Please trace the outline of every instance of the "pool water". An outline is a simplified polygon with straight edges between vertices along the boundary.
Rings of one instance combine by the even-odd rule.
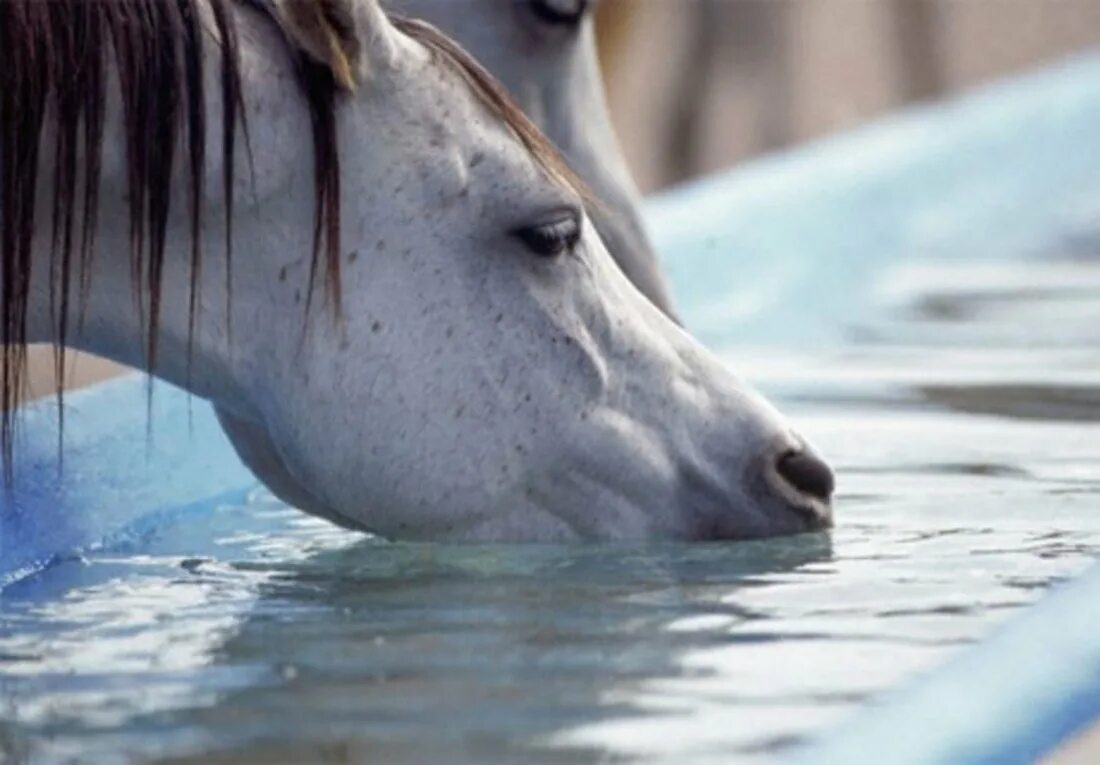
[[[838,340],[808,348],[758,349],[708,336],[734,368],[763,388],[829,458],[838,471],[837,526],[831,533],[752,543],[703,545],[458,547],[388,543],[341,532],[285,508],[257,487],[246,506],[215,506],[78,559],[64,560],[5,589],[0,606],[0,759],[16,762],[245,762],[530,763],[635,761],[681,763],[764,761],[858,708],[869,697],[936,665],[1042,594],[1049,585],[1084,570],[1100,544],[1100,259],[1068,258],[906,263],[882,270],[865,288],[875,309],[837,327]]]

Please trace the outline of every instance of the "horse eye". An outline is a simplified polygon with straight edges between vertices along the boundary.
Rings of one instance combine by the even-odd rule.
[[[550,221],[518,229],[513,233],[532,253],[544,258],[554,258],[573,251],[580,239],[581,227],[579,213],[571,210]]]
[[[567,26],[576,26],[584,16],[592,0],[529,0],[529,4],[536,17],[545,23],[549,24]]]

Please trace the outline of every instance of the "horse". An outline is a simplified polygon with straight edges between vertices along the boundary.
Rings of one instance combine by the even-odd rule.
[[[0,7],[0,291],[4,465],[11,471],[13,414],[28,342],[54,343],[63,369],[65,348],[84,350],[139,368],[208,400],[271,444],[293,500],[305,512],[389,538],[456,541],[681,540],[741,539],[822,529],[831,523],[832,471],[768,403],[650,302],[616,266],[586,213],[593,195],[495,81],[459,46],[426,23],[386,16],[376,0],[278,0],[273,5],[226,0],[6,0]],[[208,150],[210,132],[219,134],[220,151]]]

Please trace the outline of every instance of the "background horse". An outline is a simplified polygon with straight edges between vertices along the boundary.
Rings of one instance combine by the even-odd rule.
[[[448,539],[737,538],[818,529],[830,521],[831,473],[771,408],[649,302],[620,272],[589,222],[572,175],[543,138],[476,63],[446,38],[416,22],[391,23],[373,0],[278,3],[276,18],[222,1],[20,2],[0,4],[0,189],[5,398],[15,397],[25,342],[53,342],[142,367],[211,401],[271,442],[304,510],[392,537]],[[207,115],[220,114],[221,152],[206,151]],[[235,125],[248,123],[246,151],[235,150]],[[40,152],[50,172],[37,172]]]

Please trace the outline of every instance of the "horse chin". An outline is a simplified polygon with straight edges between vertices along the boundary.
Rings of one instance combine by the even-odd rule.
[[[303,507],[299,508],[309,514],[322,519],[347,530],[373,534],[373,530],[363,522],[348,515],[336,511],[329,507],[314,504],[308,507]]]

